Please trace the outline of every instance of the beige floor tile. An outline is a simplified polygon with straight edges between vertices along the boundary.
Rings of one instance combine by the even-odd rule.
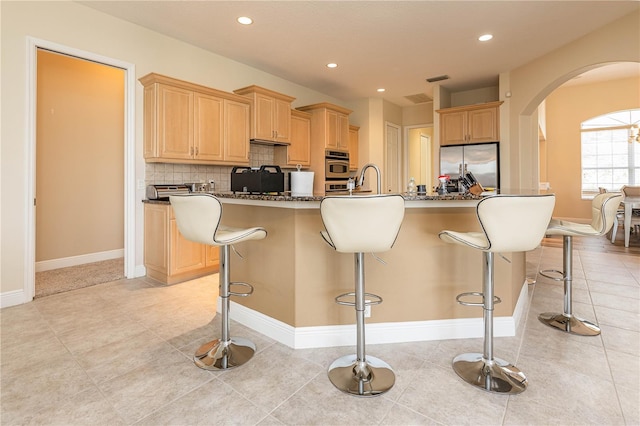
[[[640,356],[624,353],[609,349],[606,352],[612,376],[616,387],[623,387],[629,389],[637,388],[640,384]]]
[[[600,326],[606,325],[633,331],[640,332],[640,313],[626,311],[624,310],[599,306],[594,306],[595,312],[596,312],[597,322]]]
[[[83,391],[54,407],[48,407],[31,415],[27,416],[27,421],[22,424],[47,426],[54,425],[69,425],[116,426],[123,426],[127,424],[118,414],[108,401],[102,395],[97,388],[93,387]]]
[[[602,324],[600,327],[602,331],[601,334],[606,349],[626,353],[637,356],[640,356],[640,332],[631,330],[627,330]]]
[[[2,425],[19,424],[26,418],[41,410],[54,408],[61,405],[78,393],[93,387],[93,383],[69,353],[55,358],[51,358],[36,366],[33,366],[22,374],[17,376],[6,376],[3,373],[0,379],[0,411],[2,415]]]
[[[640,300],[640,286],[635,286],[621,285],[596,281],[589,280],[588,283],[589,289],[593,294],[594,292],[612,295],[619,296]]]
[[[146,425],[150,426],[169,425],[201,425],[224,424],[253,425],[257,424],[268,415],[268,412],[258,407],[240,395],[229,386],[216,379],[202,385],[135,424],[141,426]]]
[[[219,379],[233,388],[240,394],[264,410],[270,411],[277,407],[316,376],[324,373],[324,369],[315,364],[295,356],[294,350],[280,345],[273,345],[268,348],[255,354],[253,358],[246,364],[239,368],[224,372]]]
[[[354,425],[375,424],[385,417],[394,404],[392,401],[383,397],[367,398],[356,397],[342,392],[335,388],[324,374],[319,374],[274,410],[271,415],[284,424],[293,425]]]
[[[442,425],[439,423],[410,409],[399,404],[395,404],[381,421],[380,425]]]
[[[594,306],[599,307],[611,308],[611,309],[624,311],[639,314],[640,312],[640,299],[625,296],[621,296],[591,291],[590,293]],[[640,287],[638,289],[640,292]]]
[[[198,368],[187,358],[181,353],[174,351],[161,358],[156,359],[154,363],[140,366],[111,380],[98,384],[101,391],[127,423],[132,423],[145,417],[214,378],[209,372]]]
[[[629,388],[618,387],[618,394],[623,413],[624,419],[626,425],[640,425],[640,404],[638,403],[640,400],[640,392],[637,386]]]

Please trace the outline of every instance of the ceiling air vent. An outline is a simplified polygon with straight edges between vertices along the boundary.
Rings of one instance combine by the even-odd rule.
[[[420,94],[417,94],[405,96],[406,99],[414,103],[414,104],[418,104],[432,101],[432,98],[427,95],[423,93],[418,93]]]
[[[440,75],[442,76],[430,77],[432,78],[427,78],[426,81],[430,83],[446,80],[450,78],[448,75]]]

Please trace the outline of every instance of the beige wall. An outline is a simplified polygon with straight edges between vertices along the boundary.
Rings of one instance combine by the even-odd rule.
[[[51,260],[124,248],[124,70],[41,50],[37,54],[38,68],[37,79],[36,182],[36,261]]]
[[[563,87],[556,90],[546,99],[547,126],[546,158],[541,155],[541,163],[546,163],[547,180],[551,183],[551,189],[557,196],[555,215],[566,218],[591,218],[591,200],[581,200],[581,172],[580,123],[588,119],[611,112],[628,109],[640,108],[640,77],[634,78],[620,79],[601,83]]]

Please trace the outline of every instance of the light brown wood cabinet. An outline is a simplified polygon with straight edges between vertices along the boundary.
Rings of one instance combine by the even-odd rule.
[[[218,272],[219,264],[219,246],[208,246],[187,240],[179,233],[173,210],[169,204],[145,203],[144,210],[144,262],[147,274],[151,278],[167,284],[171,284]]]
[[[359,139],[359,126],[349,125],[349,158],[350,170],[353,171],[358,169],[358,165]]]
[[[271,142],[275,144],[289,144],[291,141],[291,104],[295,98],[257,86],[253,85],[247,87],[235,90],[234,93],[246,97],[252,101],[251,122],[251,139],[260,142]]]
[[[503,101],[498,101],[481,104],[436,110],[440,115],[440,146],[474,143],[492,142],[500,140],[499,127],[499,107]]]
[[[244,97],[157,74],[151,73],[139,79],[144,87],[144,157],[147,162],[163,162],[201,164],[248,165],[249,161],[250,101]]]
[[[291,141],[290,145],[284,146],[274,146],[274,163],[282,167],[294,167],[299,164],[304,168],[308,168],[310,164],[310,150],[311,124],[310,122],[311,114],[295,110],[291,110]]]
[[[311,145],[314,146],[322,145],[325,149],[336,149],[345,151],[349,151],[349,121],[348,116],[352,111],[342,107],[328,103],[320,103],[297,108],[298,110],[308,112],[312,114],[311,123]]]

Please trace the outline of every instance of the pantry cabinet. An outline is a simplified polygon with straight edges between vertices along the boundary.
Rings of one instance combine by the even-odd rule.
[[[440,146],[475,143],[492,142],[500,141],[499,126],[499,106],[503,103],[500,101],[481,104],[442,109],[436,111],[440,114]]]
[[[304,168],[309,168],[310,162],[311,114],[295,110],[291,110],[291,141],[290,145],[284,146],[274,146],[274,164],[284,167],[294,167],[299,164]]]
[[[359,140],[359,126],[349,125],[349,160],[350,170],[353,171],[358,169],[358,162]]]
[[[218,272],[219,264],[219,248],[215,246],[208,246],[187,240],[180,234],[172,207],[168,204],[160,203],[145,203],[144,210],[144,260],[147,276],[166,284],[171,284]]]
[[[291,104],[295,98],[257,86],[254,85],[235,90],[233,93],[244,96],[251,100],[252,104],[251,119],[251,139],[257,142],[264,142],[276,144],[289,144],[291,141]]]
[[[312,131],[311,144],[314,146],[321,145],[326,149],[335,149],[345,151],[349,151],[349,121],[348,116],[352,111],[342,107],[328,103],[320,103],[297,108],[298,110],[308,112],[312,114],[311,123],[311,133]]]
[[[140,79],[144,87],[144,157],[147,162],[159,162],[232,165],[249,165],[249,149],[250,101],[244,97],[152,73]]]

